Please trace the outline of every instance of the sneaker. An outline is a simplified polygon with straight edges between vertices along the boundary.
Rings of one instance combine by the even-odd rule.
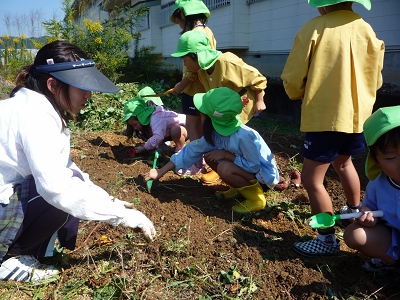
[[[378,258],[372,258],[368,261],[367,261],[361,266],[362,268],[363,269],[368,272],[374,272],[379,273],[393,271],[397,273],[400,273],[400,269],[396,267],[393,265],[387,263]]]
[[[202,170],[194,165],[193,165],[188,169],[181,169],[176,172],[179,176],[189,176],[198,175],[201,171]]]
[[[340,243],[338,239],[333,240],[334,235],[328,235],[325,237],[322,236],[306,242],[298,242],[294,243],[293,248],[296,252],[304,256],[312,257],[319,256],[332,256],[340,254]],[[325,241],[320,239],[325,238]]]
[[[0,280],[10,280],[24,282],[34,281],[36,282],[44,280],[49,279],[53,276],[58,274],[60,272],[52,266],[48,265],[41,264],[37,259],[30,255],[22,255],[18,256],[12,257],[3,262],[0,267]]]
[[[339,209],[339,214],[347,214],[352,213],[359,212],[359,209],[357,208],[352,208],[347,205],[343,206]]]

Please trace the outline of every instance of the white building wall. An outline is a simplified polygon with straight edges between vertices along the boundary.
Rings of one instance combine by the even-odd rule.
[[[144,29],[140,31],[141,35],[140,46],[154,46],[155,48],[153,52],[157,54],[161,54],[162,52],[163,45],[162,40],[162,33],[158,20],[158,15],[160,10],[160,6],[152,6],[151,8],[150,6],[149,17],[149,28]]]
[[[92,3],[92,4],[85,13],[85,14],[81,16],[76,20],[75,21],[76,24],[83,27],[83,20],[86,18],[94,21],[98,21],[103,22],[108,19],[108,12],[100,9],[101,8],[101,4],[104,0],[97,0]]]
[[[372,0],[372,8],[369,12],[358,4],[353,5],[355,9],[373,28],[377,35],[377,37],[385,41],[386,47],[389,49],[397,48],[398,51],[400,48],[400,0]]]
[[[232,4],[231,5],[225,6],[211,11],[211,16],[208,21],[208,25],[213,32],[216,38],[217,42],[217,49],[226,49],[231,48],[232,43],[233,39],[234,29],[233,31],[234,25],[234,18],[231,17],[233,13]],[[244,13],[243,19],[248,19],[248,15]]]
[[[264,75],[272,77],[279,77],[282,70],[296,34],[307,21],[319,15],[317,9],[310,7],[306,0],[260,0],[248,4],[246,0],[231,0],[229,5],[223,6],[210,10],[211,14],[208,24],[216,36],[218,50],[234,52],[250,64],[257,67]],[[369,12],[360,4],[354,3],[353,7],[354,11],[360,14],[374,29],[378,38],[384,40],[386,46],[385,63],[383,72],[387,82],[400,83],[400,29],[400,0],[372,0],[372,8]],[[172,58],[171,55],[176,49],[181,30],[178,25],[172,23],[164,27],[160,27],[160,8],[173,0],[164,0],[158,1],[145,1],[151,6],[150,13],[150,29],[142,31],[141,45],[152,45],[156,47],[155,52],[163,55],[167,61],[176,63],[177,67],[181,69],[181,60]],[[103,14],[100,10],[96,11],[102,0],[97,0],[93,10],[90,10],[87,16],[95,20],[96,14],[100,19]],[[142,2],[132,0],[130,4]]]

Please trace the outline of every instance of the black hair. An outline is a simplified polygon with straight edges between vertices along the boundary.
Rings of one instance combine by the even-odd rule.
[[[205,139],[210,145],[215,146],[214,139],[213,141],[214,132],[216,132],[213,126],[211,118],[207,115],[204,114],[203,129],[203,135]]]
[[[198,61],[198,58],[197,53],[191,52],[183,56],[187,56],[194,60],[194,61]]]
[[[393,129],[380,136],[374,144],[368,147],[373,158],[376,159],[377,151],[378,150],[383,153],[385,153],[386,149],[391,148],[391,147],[396,148],[400,146],[400,127],[397,127]]]
[[[125,135],[129,138],[133,137],[134,132],[135,133],[137,137],[142,138],[146,140],[150,138],[153,134],[150,125],[151,124],[145,125],[142,124],[142,129],[139,131],[135,130],[134,127],[126,123],[127,125],[126,132],[125,130]],[[131,116],[130,118],[140,122],[136,116]]]
[[[10,96],[12,97],[22,88],[26,88],[42,94],[48,99],[64,122],[62,122],[64,129],[69,120],[74,120],[73,113],[68,109],[63,109],[59,100],[62,96],[70,109],[71,105],[68,90],[69,85],[53,77],[57,83],[56,92],[57,90],[57,97],[47,88],[47,81],[52,75],[45,73],[40,73],[36,72],[35,67],[37,65],[47,65],[47,60],[52,59],[54,63],[60,63],[80,60],[81,58],[86,59],[88,58],[86,53],[76,45],[63,41],[55,41],[44,46],[38,51],[33,64],[23,67],[20,71],[16,78],[16,87],[11,91]]]
[[[172,15],[172,18],[176,20],[176,19],[180,19],[181,21],[181,15],[182,9],[179,8],[175,10]]]
[[[190,31],[194,29],[196,27],[200,25],[201,26],[206,27],[207,19],[206,15],[203,13],[199,13],[201,14],[187,15],[185,17],[185,21],[184,28],[181,33],[182,34],[188,31]]]

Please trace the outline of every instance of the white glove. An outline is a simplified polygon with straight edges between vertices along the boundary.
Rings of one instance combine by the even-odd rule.
[[[134,209],[134,204],[132,203],[127,202],[127,201],[120,200],[117,198],[113,198],[115,197],[110,196],[111,201],[117,204],[125,207],[126,208],[130,209]]]
[[[137,210],[131,209],[126,209],[125,217],[123,219],[121,223],[124,226],[132,228],[137,228],[141,229],[144,235],[147,240],[152,241],[155,237],[156,235],[156,231],[152,222],[141,212]]]

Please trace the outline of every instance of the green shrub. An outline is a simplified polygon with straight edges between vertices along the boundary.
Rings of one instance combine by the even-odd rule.
[[[4,50],[0,51],[0,76],[10,81],[14,81],[18,73],[23,66],[31,64],[33,62],[34,54],[32,54],[28,48],[32,43],[23,33],[18,37],[11,37],[5,34],[0,40],[0,45]]]
[[[69,124],[70,129],[74,131],[112,131],[121,132],[126,126],[121,122],[123,115],[123,109],[124,105],[127,101],[136,97],[139,90],[143,88],[147,84],[126,83],[121,83],[117,84],[120,88],[119,92],[115,94],[101,93],[93,93],[92,99],[89,99],[87,106],[76,117],[76,122]],[[179,97],[178,95],[169,95],[162,98],[165,105],[169,108],[175,110],[180,106]],[[157,93],[165,92],[164,91],[169,88],[159,83],[148,84]]]
[[[81,47],[96,63],[96,67],[109,78],[115,82],[122,74],[118,73],[118,69],[126,65],[128,58],[128,51],[131,41],[136,37],[137,33],[131,33],[131,27],[138,22],[139,22],[149,9],[142,6],[136,9],[122,7],[122,8],[117,7],[112,13],[112,17],[108,20],[104,22],[94,21],[87,18],[83,19],[83,28],[74,24],[74,20],[80,12],[73,8],[75,1],[71,0],[63,0],[63,7],[65,15],[63,20],[58,22],[54,19],[43,23],[43,25],[50,36],[46,42],[57,40],[65,40]]]

